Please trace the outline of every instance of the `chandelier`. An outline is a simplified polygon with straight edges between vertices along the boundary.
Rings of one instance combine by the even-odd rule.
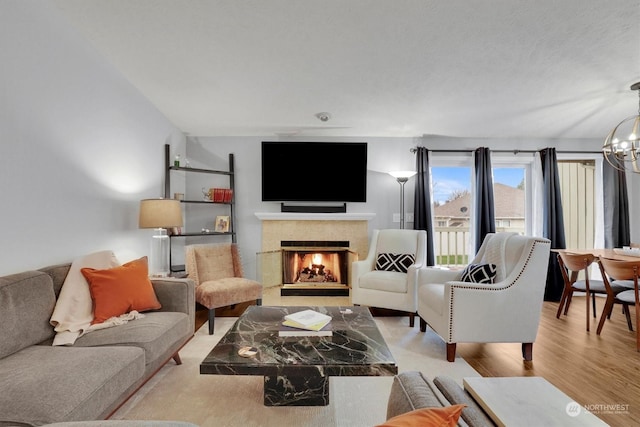
[[[638,115],[628,117],[615,126],[606,138],[602,149],[604,157],[611,166],[622,171],[629,169],[636,173],[640,173],[640,101]],[[630,89],[639,92],[640,98],[640,82],[631,85]]]

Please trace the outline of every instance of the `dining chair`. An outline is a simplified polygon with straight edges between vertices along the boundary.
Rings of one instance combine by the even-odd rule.
[[[582,292],[586,293],[586,330],[590,332],[590,298],[593,311],[593,317],[596,318],[596,294],[607,295],[607,290],[603,280],[591,280],[589,276],[589,268],[596,258],[593,254],[583,253],[575,253],[560,251],[557,256],[564,281],[564,289],[555,318],[560,318],[563,308],[566,317],[574,292]],[[610,288],[614,295],[629,288],[618,284],[610,283]],[[584,272],[584,279],[577,280],[580,272]]]
[[[638,275],[640,272],[640,260],[636,261],[626,261],[600,258],[599,263],[605,285],[608,290],[607,300],[598,325],[597,334],[601,333],[605,318],[612,310],[615,303],[622,304],[625,310],[629,329],[633,331],[629,311],[629,305],[635,305],[636,348],[640,352],[640,302],[638,286]],[[607,276],[620,280],[633,280],[634,288],[623,291],[614,295]]]

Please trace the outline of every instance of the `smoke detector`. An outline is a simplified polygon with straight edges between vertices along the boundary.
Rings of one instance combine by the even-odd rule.
[[[327,122],[331,117],[331,114],[327,112],[318,112],[320,113],[316,113],[315,115],[319,120],[323,122]]]

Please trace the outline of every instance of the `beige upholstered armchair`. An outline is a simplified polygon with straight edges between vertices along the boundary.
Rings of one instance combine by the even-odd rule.
[[[422,230],[388,229],[384,230],[374,230],[371,241],[367,258],[361,261],[352,262],[352,304],[404,311],[409,314],[409,326],[414,327],[414,319],[417,307],[416,299],[417,281],[418,277],[417,270],[426,264],[426,232]]]
[[[521,343],[524,360],[531,360],[533,343],[536,338],[544,295],[550,250],[550,241],[543,238],[522,236],[515,233],[492,233],[487,235],[474,260],[464,271],[453,271],[427,267],[419,270],[418,303],[418,314],[420,318],[420,328],[424,332],[428,324],[447,344],[447,361],[454,362],[457,342],[510,342]]]
[[[233,305],[247,301],[256,300],[256,305],[261,305],[262,299],[262,285],[255,281],[244,278],[241,261],[237,245],[233,243],[223,243],[219,244],[210,244],[190,245],[185,248],[186,252],[185,260],[188,277],[194,279],[196,286],[196,302],[202,305],[208,309],[209,335],[214,333],[215,308]]]

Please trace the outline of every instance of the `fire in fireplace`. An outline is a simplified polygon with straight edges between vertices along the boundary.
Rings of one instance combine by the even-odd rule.
[[[323,241],[319,242],[299,241],[294,242],[282,241],[283,255],[283,284],[311,286],[332,285],[346,285],[348,274],[348,242],[333,242]]]

